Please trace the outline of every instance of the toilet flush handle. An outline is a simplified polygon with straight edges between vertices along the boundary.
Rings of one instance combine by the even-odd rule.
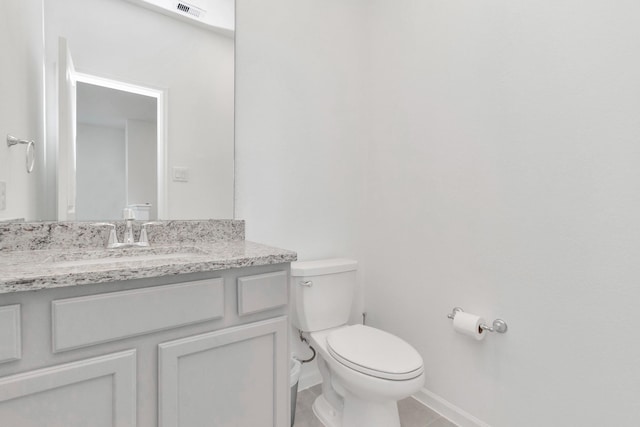
[[[305,281],[301,281],[298,283],[302,286],[308,287],[312,287],[313,286],[313,282],[309,280]]]

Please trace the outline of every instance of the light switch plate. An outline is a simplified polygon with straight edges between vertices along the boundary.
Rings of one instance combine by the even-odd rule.
[[[6,209],[6,182],[4,182],[0,181],[0,211]]]
[[[188,182],[189,180],[189,168],[183,167],[173,167],[172,170],[172,178],[174,182]]]

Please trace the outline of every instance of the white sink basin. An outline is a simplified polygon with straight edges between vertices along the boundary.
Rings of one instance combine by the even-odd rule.
[[[82,259],[66,261],[62,261],[51,263],[57,267],[75,267],[93,265],[118,264],[136,262],[146,262],[161,261],[174,260],[178,261],[193,257],[195,255],[191,253],[173,253],[175,254],[155,255],[133,256],[111,257],[91,259]]]
[[[130,248],[99,250],[92,250],[81,252],[66,253],[51,257],[44,262],[52,266],[61,268],[68,267],[75,267],[95,265],[124,264],[146,262],[166,262],[173,259],[177,262],[184,262],[185,260],[205,254],[201,249],[194,247],[150,247],[148,248]]]

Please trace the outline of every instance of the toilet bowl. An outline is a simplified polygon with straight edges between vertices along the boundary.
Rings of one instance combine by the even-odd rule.
[[[292,263],[291,277],[292,323],[302,331],[309,332],[311,342],[318,354],[318,366],[323,379],[322,393],[313,404],[314,413],[326,427],[400,427],[397,405],[397,401],[411,395],[421,389],[424,383],[424,369],[422,357],[411,345],[393,334],[367,326],[346,324],[355,288],[355,273],[357,262],[350,260],[339,259]]]
[[[342,405],[334,403],[323,394],[314,402],[313,409],[317,417],[328,427],[353,427],[357,426],[378,427],[400,427],[397,406],[397,401],[413,394],[421,389],[424,383],[424,371],[422,359],[415,349],[398,337],[375,328],[359,325],[352,325],[311,333],[311,341],[327,368],[323,374],[323,381],[329,380],[334,391],[341,397]]]

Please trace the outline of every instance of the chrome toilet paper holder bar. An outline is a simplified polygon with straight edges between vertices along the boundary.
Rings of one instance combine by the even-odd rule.
[[[480,324],[480,328],[485,331],[489,332],[506,333],[508,329],[506,322],[502,319],[495,319],[492,324],[492,327],[484,323]],[[455,315],[459,312],[465,312],[461,307],[454,307],[451,313],[447,314],[448,319],[454,319]]]

